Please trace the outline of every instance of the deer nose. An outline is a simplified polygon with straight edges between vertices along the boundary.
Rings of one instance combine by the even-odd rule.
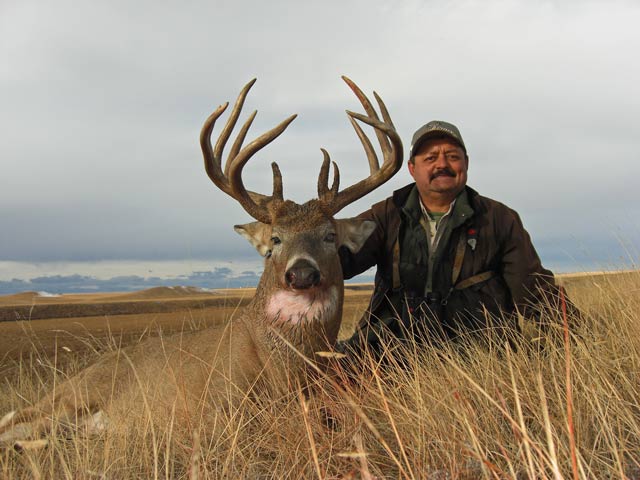
[[[307,261],[302,260],[302,261],[297,262],[286,271],[285,276],[286,285],[294,289],[307,289],[318,285],[320,281],[320,272],[312,265]]]

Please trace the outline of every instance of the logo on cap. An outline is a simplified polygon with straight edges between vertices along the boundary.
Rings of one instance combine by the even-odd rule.
[[[429,137],[438,133],[446,135],[454,139],[466,153],[466,147],[459,131],[455,125],[442,121],[431,121],[420,128],[414,133],[410,154],[411,158],[415,153],[415,151],[420,144]]]

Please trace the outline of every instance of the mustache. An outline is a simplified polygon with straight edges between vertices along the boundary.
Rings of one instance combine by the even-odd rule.
[[[444,168],[439,170],[435,172],[434,173],[431,178],[433,179],[438,177],[443,176],[455,177],[455,172],[452,170],[448,168]]]

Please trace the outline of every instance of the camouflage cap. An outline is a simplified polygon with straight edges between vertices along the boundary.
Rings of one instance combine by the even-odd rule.
[[[466,153],[467,153],[466,147],[459,130],[456,126],[450,123],[442,121],[431,121],[419,128],[414,134],[412,140],[410,154],[410,158],[412,158],[420,145],[426,140],[431,137],[445,135],[455,140]]]

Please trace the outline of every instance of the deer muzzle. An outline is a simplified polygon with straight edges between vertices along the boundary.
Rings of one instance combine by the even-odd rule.
[[[308,289],[316,286],[320,283],[321,277],[320,272],[317,267],[308,260],[304,259],[298,259],[289,267],[285,273],[285,282],[288,287],[293,289],[300,290]]]

